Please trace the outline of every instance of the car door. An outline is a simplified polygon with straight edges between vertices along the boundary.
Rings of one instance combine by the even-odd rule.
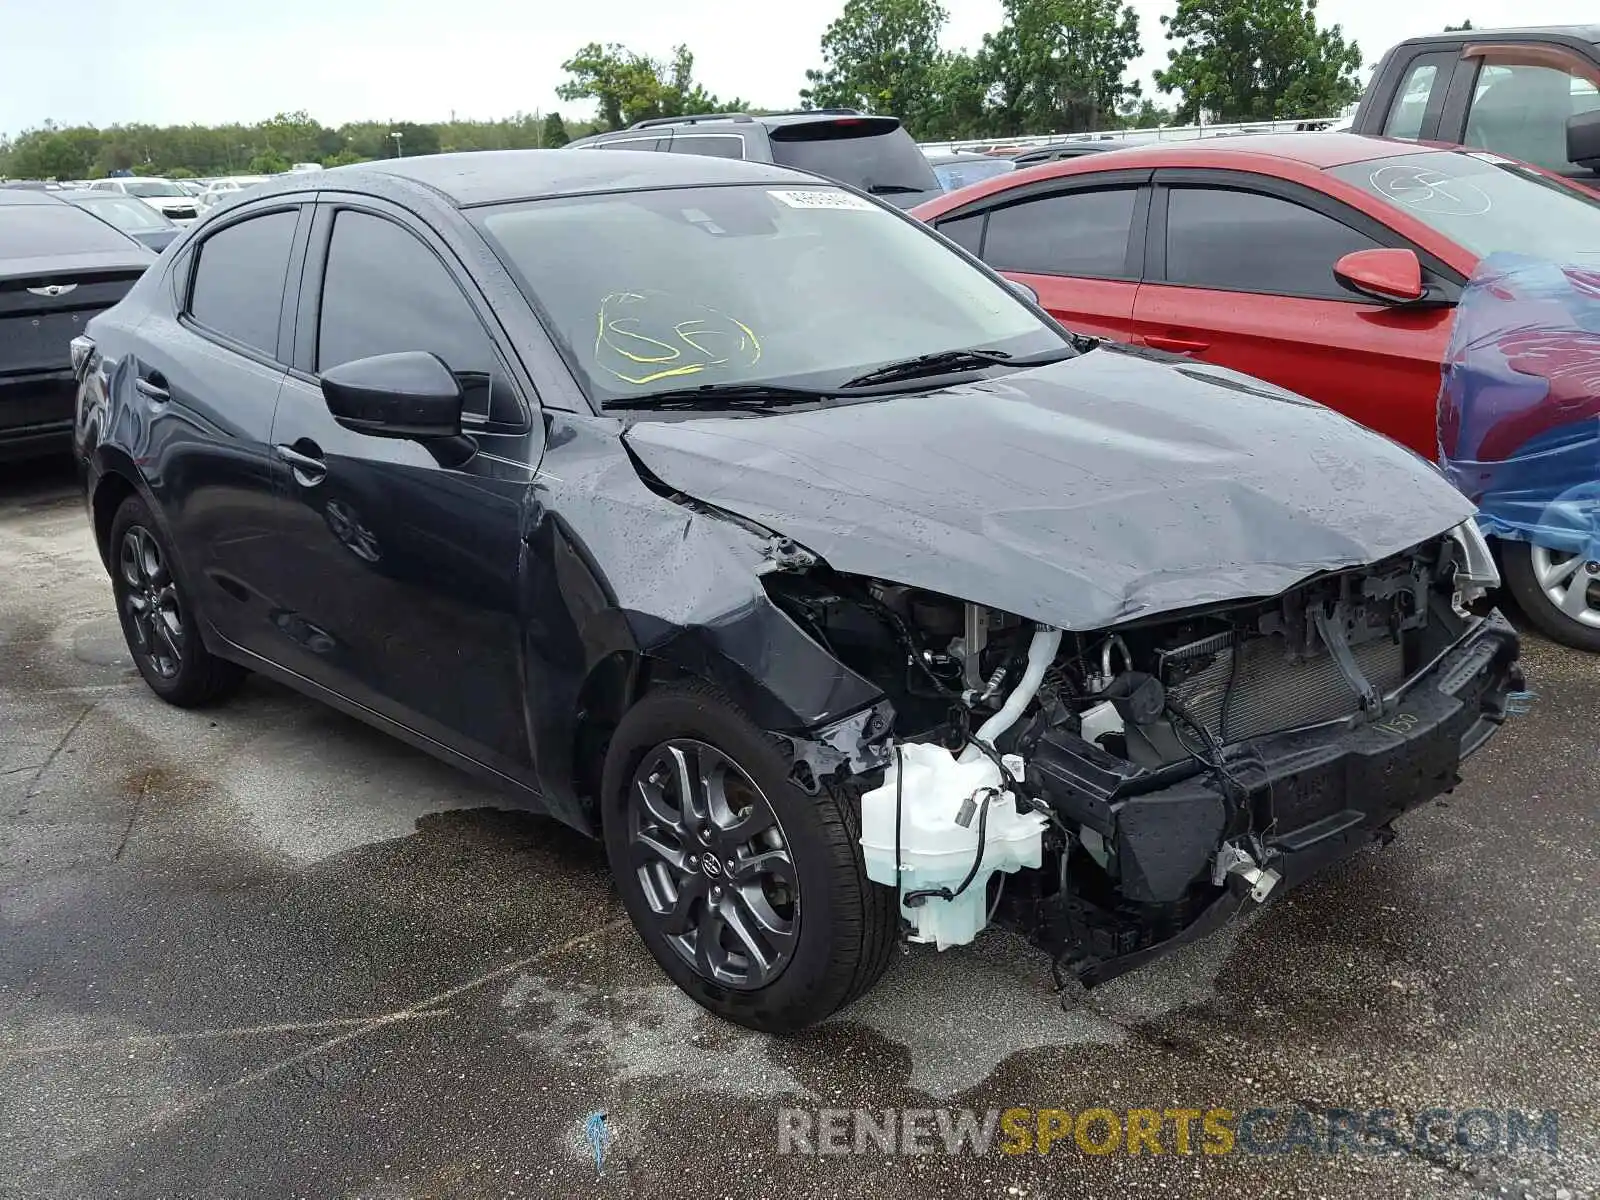
[[[1454,309],[1446,305],[1391,307],[1344,290],[1334,276],[1334,264],[1348,253],[1403,244],[1374,220],[1308,188],[1239,172],[1169,170],[1157,172],[1146,275],[1135,305],[1135,335],[1153,347],[1198,357],[1269,381],[1326,404],[1432,458],[1436,456],[1435,403]]]
[[[530,389],[512,371],[488,306],[445,241],[412,214],[378,200],[321,203],[309,241],[293,363],[272,428],[282,535],[299,548],[280,621],[282,659],[295,672],[353,702],[513,777],[530,762],[524,719],[519,591],[524,502],[542,450],[542,426],[531,418]],[[428,442],[354,432],[335,421],[320,390],[319,372],[350,361],[401,351],[428,351],[442,359],[463,385],[463,437]]]
[[[1592,166],[1568,161],[1567,126],[1571,118],[1600,111],[1600,65],[1591,58],[1557,45],[1508,43],[1467,46],[1442,120],[1443,136],[1467,146],[1528,162],[1594,187],[1600,185],[1600,177]]]
[[[281,199],[244,208],[213,226],[176,261],[169,276],[173,291],[171,314],[150,315],[134,330],[134,353],[118,386],[133,389],[131,408],[142,424],[138,441],[145,475],[173,534],[197,603],[215,630],[233,644],[261,655],[271,650],[274,589],[284,567],[272,535],[274,503],[269,434],[289,355],[289,332],[283,315],[287,280],[298,280],[298,257],[310,204]]]
[[[962,209],[934,223],[936,228],[1009,277],[1031,286],[1043,307],[1069,328],[1084,333],[1128,342],[1133,334],[1134,305],[1143,268],[1148,192],[1141,186],[1151,172],[1110,172],[1065,183],[1058,180],[992,195],[979,210]]]

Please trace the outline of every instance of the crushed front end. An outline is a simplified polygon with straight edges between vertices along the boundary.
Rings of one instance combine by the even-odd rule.
[[[1375,839],[1389,839],[1396,817],[1457,785],[1459,765],[1495,732],[1522,686],[1516,633],[1488,604],[1494,569],[1476,532],[1468,525],[1378,563],[1315,576],[1277,597],[1156,615],[1097,631],[1065,631],[920,590],[817,571],[769,576],[768,589],[784,609],[848,665],[881,683],[893,705],[892,761],[881,773],[861,777],[863,841],[869,876],[899,889],[911,940],[960,945],[989,922],[1015,931],[1051,954],[1061,981],[1104,982],[1216,927],[1242,906],[1280,894]]]

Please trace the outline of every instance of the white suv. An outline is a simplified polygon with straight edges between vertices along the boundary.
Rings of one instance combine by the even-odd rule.
[[[155,177],[119,177],[92,181],[92,190],[117,192],[136,197],[157,210],[179,225],[187,225],[197,218],[199,211],[195,197],[187,193],[173,181]]]

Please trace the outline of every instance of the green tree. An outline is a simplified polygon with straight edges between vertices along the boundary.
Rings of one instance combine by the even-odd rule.
[[[303,110],[290,113],[280,113],[257,126],[258,139],[265,144],[265,150],[276,154],[292,163],[317,160],[323,153],[338,152],[337,142],[328,149],[323,148],[324,135],[329,132]]]
[[[590,99],[596,101],[602,126],[609,130],[621,129],[639,120],[683,115],[688,113],[742,109],[743,100],[721,101],[693,79],[693,55],[685,45],[674,47],[672,59],[662,62],[633,52],[618,44],[588,43],[561,66],[570,78],[555,89],[562,99],[571,101]]]
[[[840,16],[829,25],[821,40],[822,69],[806,71],[810,86],[800,93],[804,107],[852,107],[866,112],[898,115],[916,132],[925,132],[936,120],[943,101],[940,90],[943,61],[938,38],[948,16],[938,0],[847,0]]]
[[[320,161],[324,167],[329,168],[370,161],[352,149],[347,147],[335,154],[324,157]]]
[[[1471,31],[1475,28],[1469,18],[1460,25],[1446,25],[1444,32]]]
[[[981,136],[989,132],[994,123],[994,112],[989,100],[992,84],[985,61],[978,55],[963,51],[942,54],[936,66],[931,89],[933,100],[912,133],[927,139],[954,139]]]
[[[312,161],[330,165],[394,156],[396,147],[391,134],[399,130],[406,156],[452,150],[528,149],[543,144],[545,125],[542,114],[524,113],[492,122],[455,121],[437,124],[365,120],[330,129],[304,112],[280,114],[256,124],[161,126],[130,124],[98,129],[89,126],[62,127],[48,121],[9,140],[0,139],[0,176],[77,178],[103,176],[114,170],[131,170],[142,175],[222,175]],[[579,136],[592,131],[590,123],[570,124],[568,132]]]
[[[274,174],[287,171],[291,165],[291,161],[275,150],[267,150],[254,156],[248,163],[248,174]]]
[[[1139,15],[1123,0],[1002,0],[1006,19],[999,32],[986,36],[978,60],[995,93],[994,132],[1002,134],[1075,132],[1117,125],[1119,107],[1141,95],[1140,85],[1126,80],[1127,66],[1140,52]]]
[[[18,178],[60,179],[81,178],[88,175],[99,151],[100,134],[91,128],[61,128],[48,121],[40,129],[25,131],[17,141],[11,153],[7,173]]]
[[[1157,86],[1165,93],[1182,93],[1176,117],[1183,123],[1206,117],[1223,123],[1291,116],[1316,116],[1336,113],[1359,96],[1362,59],[1358,44],[1346,42],[1338,24],[1322,30],[1317,23],[1316,0],[1179,0],[1174,16],[1161,18],[1169,39],[1179,45],[1168,51],[1169,67],[1156,73]]]
[[[558,112],[551,112],[546,117],[542,128],[541,145],[546,148],[557,148],[567,145],[571,139],[564,122]]]
[[[1118,113],[1125,128],[1142,129],[1155,128],[1175,123],[1173,110],[1158,105],[1150,98],[1141,98],[1124,105]]]

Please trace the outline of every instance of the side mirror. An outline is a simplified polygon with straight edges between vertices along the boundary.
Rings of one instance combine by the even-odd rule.
[[[1600,109],[1576,115],[1568,119],[1566,126],[1567,159],[1574,164],[1600,172]]]
[[[440,358],[428,352],[413,351],[374,356],[341,364],[321,374],[321,389],[327,406],[339,425],[356,432],[383,437],[423,440],[459,437],[463,400],[460,384]]]
[[[1026,283],[1017,280],[1006,278],[1005,282],[1010,289],[1026,300],[1036,305],[1040,304],[1040,299],[1036,290]]]
[[[1414,252],[1408,249],[1373,249],[1346,254],[1334,265],[1334,275],[1343,287],[1365,297],[1392,304],[1412,303],[1423,299],[1426,295],[1420,262]]]

